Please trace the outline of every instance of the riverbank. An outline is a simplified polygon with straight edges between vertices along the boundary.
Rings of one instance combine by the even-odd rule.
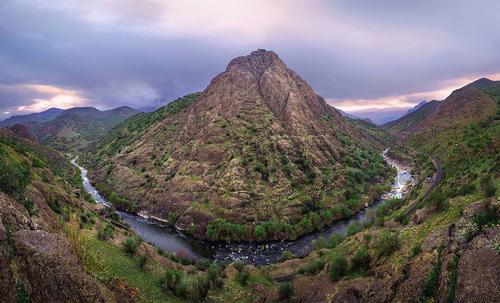
[[[408,169],[402,167],[396,161],[391,159],[384,152],[384,157],[390,165],[396,168],[397,173],[390,191],[351,217],[339,220],[321,230],[304,235],[293,241],[278,241],[263,243],[254,243],[248,242],[235,244],[217,243],[199,240],[186,235],[172,227],[163,220],[156,220],[148,216],[140,216],[122,212],[116,212],[143,240],[169,252],[182,254],[192,259],[203,258],[224,262],[239,260],[251,263],[255,265],[264,265],[277,262],[285,250],[297,256],[307,254],[312,248],[314,240],[330,238],[334,234],[345,234],[351,224],[363,224],[367,219],[367,213],[370,209],[374,210],[387,199],[403,197],[413,179]],[[93,187],[87,176],[87,170],[78,164],[75,158],[70,162],[80,169],[84,189],[99,203],[109,207],[110,203]]]

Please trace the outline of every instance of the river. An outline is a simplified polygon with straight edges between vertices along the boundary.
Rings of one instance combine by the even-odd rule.
[[[388,157],[384,151],[384,157],[389,164],[398,170],[390,192],[386,193],[369,206],[349,218],[336,221],[332,225],[321,230],[303,236],[293,241],[277,241],[266,243],[248,243],[230,244],[205,242],[186,235],[165,223],[136,215],[118,211],[117,214],[144,240],[164,250],[175,254],[180,253],[192,259],[205,258],[213,260],[226,262],[239,260],[259,265],[265,265],[277,262],[284,250],[288,250],[296,255],[300,255],[310,250],[313,241],[322,237],[326,239],[336,233],[345,233],[348,227],[355,222],[364,223],[367,219],[367,210],[377,208],[385,199],[396,198],[401,198],[413,180],[413,178],[408,169],[400,165]],[[91,183],[87,176],[88,171],[77,163],[76,158],[71,163],[80,169],[84,188],[97,202],[107,207],[112,205],[101,195]]]

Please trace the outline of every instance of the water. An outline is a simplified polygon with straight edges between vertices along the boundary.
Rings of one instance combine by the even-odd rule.
[[[321,230],[301,237],[294,241],[278,241],[261,244],[251,243],[229,244],[207,242],[195,239],[182,233],[163,222],[136,215],[120,212],[116,213],[145,241],[151,243],[164,250],[175,254],[179,253],[193,259],[204,258],[220,261],[233,261],[237,260],[244,261],[258,265],[264,265],[277,262],[285,249],[297,255],[301,255],[311,250],[313,240],[321,238],[327,239],[335,233],[345,233],[348,227],[355,222],[364,223],[367,219],[366,212],[370,209],[376,209],[385,199],[396,198],[402,198],[413,179],[408,170],[386,156],[386,150],[383,155],[387,162],[398,170],[390,192],[386,193],[366,208],[349,218],[336,221],[332,225]],[[93,187],[87,176],[87,170],[79,165],[75,158],[71,163],[80,169],[84,188],[97,202],[109,207],[110,203]]]

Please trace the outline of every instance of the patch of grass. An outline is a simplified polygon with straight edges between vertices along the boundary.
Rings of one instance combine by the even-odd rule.
[[[157,264],[151,264],[156,270],[148,271],[141,270],[136,264],[136,260],[130,257],[121,249],[108,242],[104,242],[97,239],[91,231],[83,231],[82,244],[85,250],[84,263],[85,269],[104,284],[111,278],[116,278],[123,279],[129,287],[137,288],[139,296],[138,302],[183,302],[173,296],[169,296],[163,292],[160,282],[166,270]]]

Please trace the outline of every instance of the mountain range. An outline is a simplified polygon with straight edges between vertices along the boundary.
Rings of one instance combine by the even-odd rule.
[[[101,111],[92,107],[78,107],[65,110],[54,108],[49,109],[43,112],[25,115],[14,116],[0,122],[0,127],[8,127],[18,124],[22,124],[30,131],[37,140],[45,144],[62,151],[74,151],[82,148],[93,142],[95,142],[103,136],[115,126],[137,113],[137,111],[129,107],[124,106],[109,110]]]

